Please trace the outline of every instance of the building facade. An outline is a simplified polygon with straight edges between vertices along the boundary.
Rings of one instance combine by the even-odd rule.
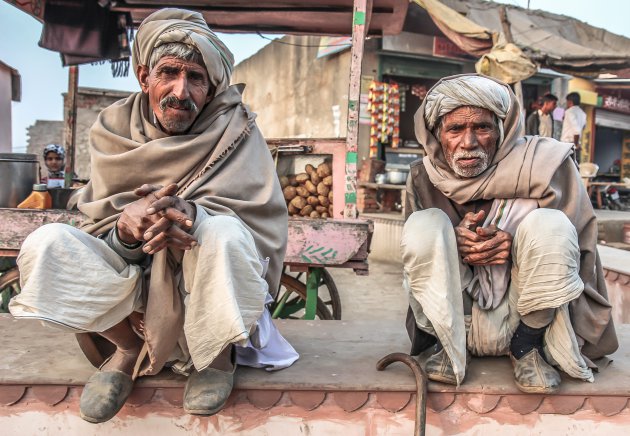
[[[12,102],[19,102],[21,98],[21,79],[17,70],[0,61],[0,153],[8,153],[12,152],[12,126],[11,128],[12,118],[11,114],[12,108]]]

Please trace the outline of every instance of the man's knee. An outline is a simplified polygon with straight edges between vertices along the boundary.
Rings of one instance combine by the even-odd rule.
[[[519,226],[515,235],[512,250],[512,254],[517,266],[524,262],[531,262],[530,267],[547,265],[567,262],[572,258],[571,265],[579,263],[580,252],[577,232],[574,226],[565,214],[561,211],[549,209],[537,209],[526,216]],[[531,259],[540,259],[545,258],[545,262],[535,262]]]
[[[242,222],[238,219],[234,217],[222,215],[217,215],[208,217],[201,222],[196,232],[195,232],[200,239],[200,243],[204,240],[209,240],[213,241],[213,245],[219,244],[228,246],[233,245],[241,245],[244,243],[254,243],[253,238]]]
[[[74,236],[77,232],[81,233],[81,230],[69,225],[60,223],[49,223],[38,228],[30,234],[28,236],[23,243],[21,249],[22,251],[34,249],[45,251],[48,248],[60,244],[64,244],[68,237]]]
[[[525,232],[528,236],[532,236],[538,238],[545,238],[551,236],[556,236],[577,237],[577,231],[569,219],[562,211],[553,209],[540,208],[529,213],[521,222],[517,230],[517,234]]]
[[[404,224],[401,242],[402,256],[405,263],[414,259],[423,258],[423,254],[429,252],[433,252],[437,243],[444,240],[445,236],[453,233],[453,226],[448,216],[442,210],[435,208],[431,208],[412,213]]]

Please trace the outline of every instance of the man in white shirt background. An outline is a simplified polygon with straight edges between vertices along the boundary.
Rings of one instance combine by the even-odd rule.
[[[540,108],[533,112],[527,117],[526,126],[526,134],[533,136],[553,137],[553,124],[552,113],[556,107],[558,99],[555,95],[549,93],[542,96],[542,104]]]
[[[567,95],[566,100],[567,100],[566,104],[567,108],[565,112],[562,128],[561,141],[574,144],[577,161],[580,162],[580,151],[581,153],[580,143],[581,135],[586,123],[586,114],[580,107],[580,95],[576,92],[572,92]]]

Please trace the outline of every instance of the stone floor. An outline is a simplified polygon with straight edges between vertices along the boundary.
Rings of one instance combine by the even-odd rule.
[[[399,321],[403,326],[407,309],[407,298],[402,287],[402,264],[382,262],[369,260],[369,276],[357,276],[352,270],[344,269],[329,269],[339,290],[342,304],[342,320],[346,321],[363,320],[392,320]]]
[[[371,392],[386,391],[415,392],[415,381],[409,370],[401,364],[396,364],[382,373],[375,370],[378,359],[392,352],[408,352],[409,343],[402,324],[394,320],[365,319],[350,321],[318,321],[278,320],[278,327],[301,355],[301,359],[288,369],[271,373],[258,369],[238,368],[235,389],[355,391]],[[16,320],[5,314],[0,316],[0,329],[3,333],[3,351],[0,355],[0,395],[3,386],[44,385],[61,385],[72,386],[83,385],[94,370],[81,353],[73,336],[44,327],[34,321]],[[595,377],[595,383],[587,383],[565,378],[559,394],[565,395],[630,396],[630,365],[624,364],[630,361],[630,326],[619,326],[618,331],[621,344],[619,351],[601,363],[601,370]],[[520,393],[513,382],[512,368],[508,358],[473,358],[464,384],[458,387],[435,383],[429,385],[430,392],[478,393],[507,395]],[[167,370],[157,376],[141,378],[138,387],[183,387],[184,379]]]
[[[630,211],[619,211],[605,210],[595,209],[594,211],[598,221],[625,221],[630,222]]]

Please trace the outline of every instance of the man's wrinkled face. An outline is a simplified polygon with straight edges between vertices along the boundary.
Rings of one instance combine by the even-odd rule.
[[[160,124],[165,132],[172,135],[183,134],[189,129],[205,105],[211,100],[214,93],[209,82],[208,74],[204,66],[166,55],[149,71],[148,66],[138,66],[138,76],[143,92],[148,94],[150,108],[155,114]]]
[[[494,114],[489,110],[477,107],[464,106],[458,108],[443,116],[438,131],[439,135],[438,139],[441,144],[446,161],[453,171],[461,177],[475,177],[487,169],[496,152],[498,139],[500,135],[498,126],[496,123]]]
[[[64,159],[60,155],[56,153],[51,151],[51,152],[46,153],[45,160],[45,164],[49,171],[54,172],[62,171],[63,163]]]

